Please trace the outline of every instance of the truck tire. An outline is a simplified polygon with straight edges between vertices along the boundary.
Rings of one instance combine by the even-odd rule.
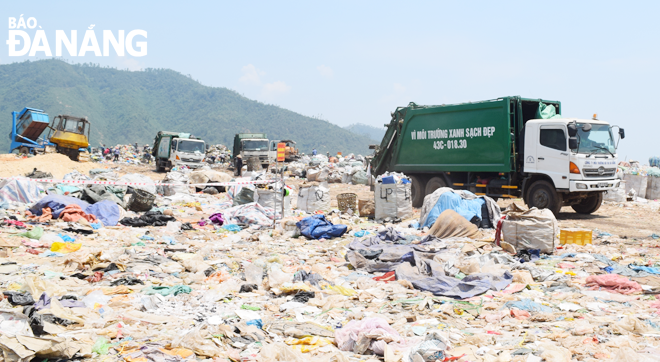
[[[542,180],[540,180],[533,183],[530,187],[525,202],[530,208],[535,207],[539,209],[547,208],[556,215],[559,213],[563,204],[563,197],[558,193],[550,182]]]
[[[425,182],[424,184],[425,179],[421,176],[415,175],[410,176],[411,181],[412,205],[414,207],[422,207],[425,195],[426,195],[425,190]]]
[[[584,199],[578,204],[572,205],[573,210],[581,214],[591,214],[598,210],[602,204],[603,198],[603,193],[599,192],[595,192],[594,194]]]
[[[431,194],[436,190],[439,188],[444,187],[448,187],[444,177],[439,176],[441,177],[434,177],[429,180],[426,185],[425,190],[425,195],[427,195]]]

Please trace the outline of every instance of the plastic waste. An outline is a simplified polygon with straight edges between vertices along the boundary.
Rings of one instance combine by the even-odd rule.
[[[65,254],[70,253],[77,251],[82,247],[82,243],[59,242],[58,242],[54,242],[51,246],[51,251],[54,252],[61,253]]]

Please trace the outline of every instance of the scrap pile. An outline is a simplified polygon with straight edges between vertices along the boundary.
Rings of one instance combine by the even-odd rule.
[[[194,361],[211,357],[218,361],[408,361],[660,361],[660,246],[657,235],[641,240],[624,239],[604,232],[561,230],[550,212],[511,206],[502,211],[492,199],[443,188],[426,197],[422,211],[413,209],[408,198],[371,199],[375,219],[361,216],[354,197],[344,196],[339,209],[329,207],[330,192],[343,186],[323,183],[303,184],[297,189],[277,182],[264,172],[240,178],[207,169],[169,172],[163,186],[139,174],[120,175],[108,169],[66,175],[70,180],[141,183],[145,185],[100,185],[43,184],[27,180],[0,183],[1,204],[0,267],[0,347],[5,361],[98,358],[121,361]],[[389,195],[408,192],[410,185],[404,174],[385,174],[375,180],[375,187]],[[345,160],[323,165],[328,171],[357,166]],[[212,182],[235,182],[223,189],[189,185]],[[561,244],[567,234],[579,242]]]

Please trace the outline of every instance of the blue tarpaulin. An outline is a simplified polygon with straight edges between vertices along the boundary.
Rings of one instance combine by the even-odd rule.
[[[444,211],[450,209],[455,211],[469,221],[471,221],[475,216],[482,220],[482,206],[486,203],[483,198],[468,200],[453,192],[444,192],[439,198],[435,205],[429,213],[422,227],[432,227],[439,215]]]
[[[119,206],[115,202],[108,200],[104,200],[91,205],[85,210],[86,213],[91,214],[95,216],[106,226],[116,226],[120,218],[120,213]]]
[[[326,219],[325,215],[314,215],[303,219],[295,225],[300,229],[302,235],[311,239],[319,239],[323,238],[328,239],[335,237],[339,237],[347,231],[347,226],[342,224],[334,225]]]

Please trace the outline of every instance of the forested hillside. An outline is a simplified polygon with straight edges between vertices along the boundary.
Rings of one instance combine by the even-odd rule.
[[[313,147],[321,152],[368,153],[369,137],[353,133],[329,122],[304,116],[289,110],[248,99],[234,91],[224,88],[207,87],[175,71],[167,69],[150,69],[134,72],[83,64],[71,65],[59,60],[46,60],[0,65],[0,120],[0,131],[6,135],[0,138],[0,152],[8,152],[11,121],[11,111],[19,111],[26,107],[42,109],[52,118],[59,114],[67,114],[75,116],[87,116],[92,124],[91,141],[93,146],[98,146],[100,142],[110,145],[134,143],[151,144],[156,133],[161,130],[192,133],[213,144],[220,143],[231,146],[235,132],[265,132],[270,139],[292,139],[296,141],[301,152],[310,152]]]

